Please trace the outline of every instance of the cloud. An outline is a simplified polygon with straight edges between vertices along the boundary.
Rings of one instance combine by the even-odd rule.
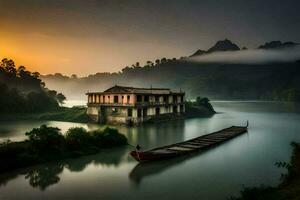
[[[300,60],[300,47],[298,46],[299,47],[288,48],[277,50],[270,50],[256,49],[236,51],[218,52],[212,53],[210,54],[197,56],[189,58],[189,60],[193,62],[218,63],[229,63],[235,64],[239,63],[244,64],[259,64],[275,62],[290,62],[298,60]]]

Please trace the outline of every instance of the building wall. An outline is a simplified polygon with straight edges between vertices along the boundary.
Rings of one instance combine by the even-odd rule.
[[[158,119],[162,116],[180,116],[185,110],[184,104],[182,104],[183,96],[181,95],[175,95],[171,94],[167,96],[164,94],[149,95],[149,100],[150,106],[145,101],[145,95],[141,95],[142,102],[137,103],[137,94],[96,94],[88,94],[88,100],[89,104],[88,106],[87,113],[94,121],[102,123],[119,124],[126,124],[130,120],[135,124],[152,119]],[[130,118],[128,115],[128,105],[132,106],[132,115]],[[143,110],[145,107],[147,110],[147,116],[143,116]],[[160,111],[160,115],[158,117],[155,110],[159,107]],[[114,96],[118,96],[118,101],[116,104],[114,101]],[[141,109],[141,115],[142,116],[138,117],[138,109]],[[175,105],[177,112],[173,109]],[[180,110],[180,105],[183,107]],[[129,95],[129,101],[127,100]],[[124,104],[124,107],[120,106]]]
[[[90,105],[87,109],[87,114],[93,121],[98,122],[99,120],[99,108],[95,106],[91,107]]]

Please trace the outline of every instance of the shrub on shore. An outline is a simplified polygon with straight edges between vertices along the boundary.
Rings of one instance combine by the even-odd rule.
[[[95,144],[100,147],[118,146],[127,144],[127,139],[124,135],[120,135],[120,134],[117,129],[107,127],[102,131],[94,131],[92,132],[92,136],[94,139]]]
[[[71,150],[79,150],[87,147],[91,145],[91,138],[92,140],[90,133],[85,129],[81,127],[73,127],[75,128],[70,128],[66,133],[65,139],[68,146]]]
[[[114,147],[128,144],[127,143],[127,139],[124,135],[120,134],[117,129],[107,128],[90,132],[83,128],[74,127],[68,130],[65,136],[61,134],[60,129],[43,125],[39,128],[35,128],[26,133],[28,140],[21,142],[7,142],[0,144],[0,155],[5,165],[0,165],[0,171],[4,171],[27,166],[53,160],[55,160],[99,152],[103,148]]]
[[[26,136],[28,136],[29,141],[31,149],[37,152],[41,152],[62,151],[64,147],[65,139],[63,135],[61,133],[59,128],[53,127],[49,127],[45,125],[41,125],[40,128],[35,128],[30,131],[25,133]]]

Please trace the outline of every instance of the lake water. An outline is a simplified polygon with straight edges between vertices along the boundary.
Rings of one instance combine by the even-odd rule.
[[[262,184],[274,186],[279,183],[281,174],[286,171],[273,165],[278,161],[289,161],[292,149],[290,145],[291,140],[300,142],[300,114],[298,105],[286,103],[268,102],[213,102],[214,108],[221,113],[209,118],[201,118],[167,122],[156,124],[146,124],[141,126],[129,128],[124,126],[116,127],[126,135],[132,145],[139,144],[146,149],[185,140],[205,134],[234,125],[245,125],[248,119],[250,124],[248,133],[238,137],[217,147],[200,154],[196,154],[192,156],[176,158],[171,160],[145,164],[139,164],[128,155],[130,147],[106,150],[96,155],[50,163],[24,169],[9,173],[0,174],[0,200],[29,199],[138,199],[188,199],[225,199],[233,195],[238,195],[243,186],[258,186]],[[0,139],[23,140],[25,132],[44,123],[61,128],[64,133],[69,127],[80,126],[88,129],[103,128],[97,125],[47,121],[48,122],[20,121],[16,122],[0,122]]]

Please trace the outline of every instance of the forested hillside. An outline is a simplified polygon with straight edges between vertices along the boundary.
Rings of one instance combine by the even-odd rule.
[[[246,52],[245,48],[240,49],[229,40],[216,42],[216,45],[206,51],[200,49],[190,57],[183,57],[179,59],[174,58],[170,59],[164,58],[153,61],[149,61],[143,66],[139,63],[124,67],[119,73],[98,73],[84,77],[78,78],[75,74],[70,77],[58,73],[53,75],[47,75],[42,77],[49,87],[56,89],[65,94],[71,99],[85,99],[85,91],[100,91],[116,84],[121,85],[143,87],[161,87],[180,88],[185,90],[188,98],[194,98],[197,96],[208,96],[210,99],[229,100],[237,99],[242,100],[271,100],[294,101],[299,101],[300,82],[298,77],[300,76],[300,55],[298,60],[286,60],[270,62],[254,63],[236,62],[232,63],[224,62],[195,62],[194,57],[197,56],[200,58],[207,55],[212,55],[219,52]],[[285,48],[293,48],[299,44],[289,42],[285,43],[278,41],[274,41],[260,46],[258,51],[264,51],[262,52],[277,50],[276,52],[280,55],[280,51]]]
[[[54,90],[50,90],[45,87],[45,83],[41,81],[39,77],[41,75],[37,72],[30,72],[23,66],[16,67],[14,61],[4,58],[0,63],[0,112],[37,112],[50,110],[54,110],[59,108],[59,104],[65,100],[64,94],[58,93]]]

